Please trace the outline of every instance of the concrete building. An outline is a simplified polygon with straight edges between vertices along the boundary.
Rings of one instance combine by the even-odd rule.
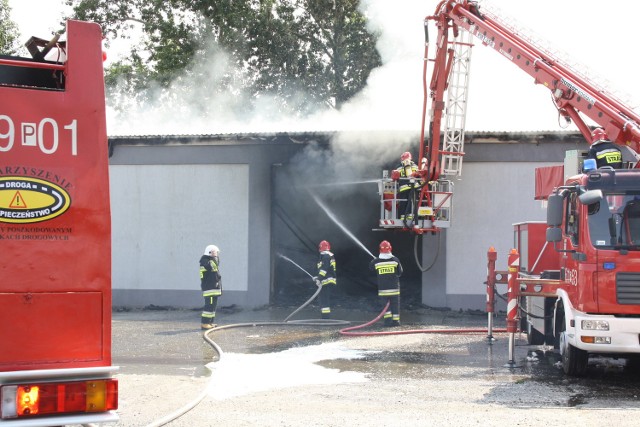
[[[382,169],[395,167],[397,152],[386,159],[369,158],[370,166],[352,185],[333,181],[336,170],[328,169],[333,157],[318,155],[332,152],[332,133],[282,134],[267,135],[161,136],[109,138],[113,237],[113,306],[149,306],[200,307],[198,261],[208,243],[220,246],[224,294],[219,304],[255,308],[275,302],[284,295],[310,295],[314,287],[306,272],[314,274],[318,240],[329,239],[338,260],[340,286],[345,297],[371,296],[375,284],[366,267],[380,240],[390,239],[407,272],[403,280],[403,294],[412,295],[417,302],[430,306],[457,309],[485,309],[486,252],[491,245],[498,251],[498,269],[506,269],[506,256],[513,243],[513,223],[546,219],[540,201],[533,200],[535,167],[561,164],[566,150],[584,149],[585,143],[576,133],[467,134],[462,179],[455,181],[452,227],[434,235],[424,235],[416,242],[413,234],[376,231],[380,203],[375,182]],[[310,146],[316,162],[311,164]]]

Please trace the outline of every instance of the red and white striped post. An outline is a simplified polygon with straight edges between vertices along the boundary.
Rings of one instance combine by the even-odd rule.
[[[515,345],[515,333],[517,332],[518,294],[518,284],[517,280],[520,261],[519,252],[515,249],[511,249],[508,259],[508,267],[507,320],[507,331],[509,335],[509,358],[508,365],[514,367],[515,363],[514,349]]]
[[[487,338],[489,342],[493,341],[493,337],[492,333],[493,329],[493,318],[495,310],[495,265],[497,258],[497,253],[494,247],[491,246],[487,253],[488,262],[487,269],[486,294],[487,293],[486,309],[488,317],[488,334]]]

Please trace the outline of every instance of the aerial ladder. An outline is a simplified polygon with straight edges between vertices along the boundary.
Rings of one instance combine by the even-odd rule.
[[[452,213],[453,179],[461,175],[464,152],[465,123],[472,41],[473,36],[483,45],[493,49],[533,78],[535,84],[541,84],[550,90],[552,102],[558,113],[567,122],[573,122],[585,139],[589,142],[592,129],[588,123],[589,119],[603,129],[614,143],[631,148],[635,152],[640,151],[640,117],[629,107],[606,90],[593,82],[583,73],[575,69],[488,10],[481,11],[477,1],[463,0],[443,0],[437,6],[434,14],[425,18],[425,47],[423,77],[424,95],[422,124],[420,138],[418,171],[413,176],[415,190],[412,196],[413,221],[401,220],[397,207],[399,197],[396,182],[386,170],[379,184],[381,205],[379,226],[384,229],[393,229],[417,233],[436,232],[449,227]],[[434,42],[429,41],[428,23],[435,23],[437,34]],[[428,67],[432,63],[431,80],[427,83]],[[435,48],[433,59],[429,57],[432,44]]]

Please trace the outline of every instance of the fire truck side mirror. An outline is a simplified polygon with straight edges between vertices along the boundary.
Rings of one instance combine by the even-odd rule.
[[[558,194],[552,194],[548,196],[547,211],[547,227],[559,227],[562,225],[563,209],[563,197]]]
[[[562,239],[562,232],[561,228],[555,227],[548,227],[546,231],[546,238],[547,242],[553,243],[560,242]]]
[[[590,190],[583,193],[579,196],[579,199],[582,204],[586,205],[590,205],[598,202],[602,200],[603,199],[603,195],[602,190],[598,189],[596,190]]]

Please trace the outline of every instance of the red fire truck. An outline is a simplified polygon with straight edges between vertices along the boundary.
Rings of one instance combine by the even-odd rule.
[[[379,226],[417,232],[435,232],[448,225],[452,187],[450,178],[460,174],[464,148],[464,120],[470,51],[473,38],[496,51],[551,92],[553,104],[560,116],[574,123],[585,138],[585,149],[567,152],[564,165],[537,170],[536,193],[549,204],[547,225],[533,222],[515,224],[514,249],[509,256],[507,327],[510,337],[510,359],[513,363],[514,336],[519,323],[527,330],[530,344],[552,343],[560,352],[564,371],[571,376],[585,374],[590,355],[639,355],[640,348],[640,169],[636,169],[640,144],[640,116],[605,89],[591,82],[586,76],[490,11],[480,10],[477,2],[466,0],[444,0],[439,3],[434,14],[425,19],[424,116],[419,156],[422,165],[413,178],[417,184],[412,222],[398,221],[393,200],[397,200],[396,183],[386,175],[380,185],[382,213]],[[626,169],[603,168],[586,171],[583,166],[594,126],[602,127],[610,139],[622,149]],[[437,28],[434,58],[429,58],[428,26],[432,22]],[[489,297],[493,298],[498,275],[490,273],[487,281]],[[430,114],[428,124],[429,140],[424,139],[428,106]],[[432,64],[431,81],[427,80],[427,67]]]
[[[101,30],[97,24],[69,20],[64,41],[57,37],[49,41],[33,37],[26,44],[33,58],[0,56],[0,245],[2,256],[0,264],[0,426],[44,426],[117,421],[118,386],[111,358],[111,238],[107,143]]]

